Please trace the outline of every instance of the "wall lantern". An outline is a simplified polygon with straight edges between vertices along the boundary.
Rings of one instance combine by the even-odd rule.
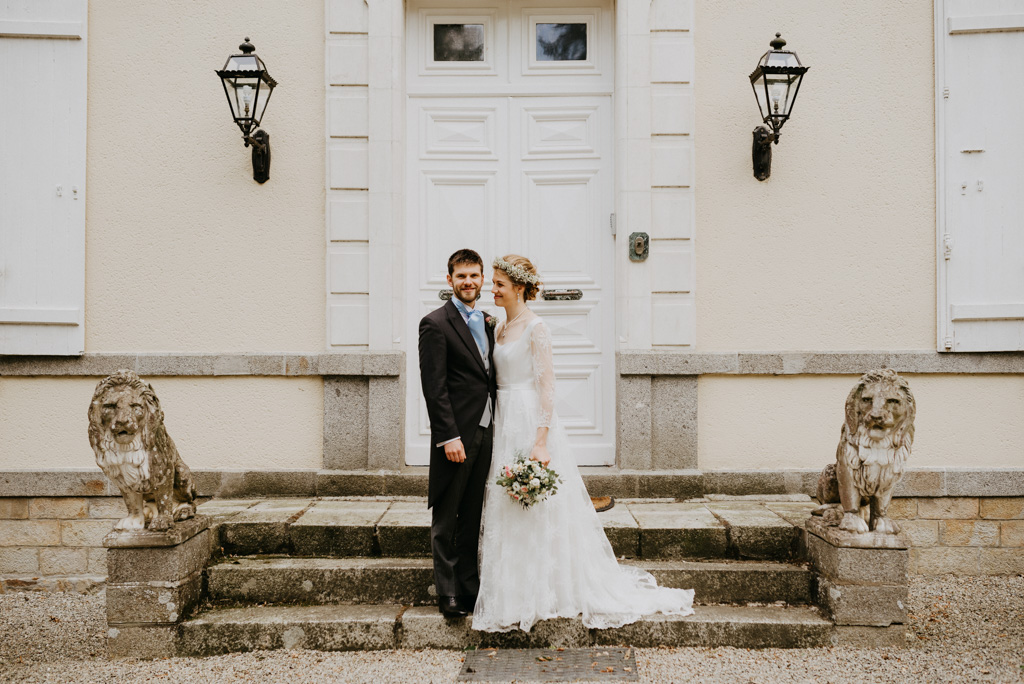
[[[269,74],[263,61],[254,52],[255,48],[246,36],[244,43],[239,46],[241,53],[229,56],[222,70],[216,72],[221,79],[235,123],[241,128],[246,148],[252,146],[253,179],[260,183],[268,181],[271,157],[269,135],[266,131],[258,129],[271,95],[277,83]]]
[[[771,49],[762,56],[755,70],[749,76],[762,117],[763,123],[754,129],[752,154],[754,175],[760,182],[770,177],[771,155],[771,143],[777,144],[782,126],[790,116],[803,76],[809,68],[802,65],[795,52],[783,50],[787,42],[776,32],[775,39],[770,42]]]

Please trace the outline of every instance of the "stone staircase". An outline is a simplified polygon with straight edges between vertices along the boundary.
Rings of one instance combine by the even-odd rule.
[[[252,500],[212,500],[199,508],[212,518],[212,544],[220,550],[205,572],[204,599],[198,611],[176,627],[177,652],[181,655],[207,655],[259,649],[296,648],[348,650],[490,647],[576,647],[594,645],[670,646],[811,647],[836,643],[836,627],[816,606],[816,576],[803,562],[801,526],[815,504],[799,494],[749,500],[739,497],[683,502],[668,500],[624,500],[600,516],[617,556],[652,572],[662,585],[696,589],[696,614],[684,618],[655,615],[618,629],[598,630],[585,628],[579,619],[558,619],[539,622],[530,633],[483,634],[470,629],[470,620],[445,620],[437,610],[433,593],[429,540],[429,512],[420,498],[311,498]]]

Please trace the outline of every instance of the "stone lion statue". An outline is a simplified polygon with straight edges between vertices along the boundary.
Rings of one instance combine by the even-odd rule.
[[[900,528],[886,515],[894,488],[901,478],[912,447],[916,404],[906,380],[891,369],[877,369],[865,373],[848,395],[845,406],[845,417],[834,465],[826,466],[819,479],[817,499],[823,504],[840,504],[841,512],[830,506],[823,506],[819,513],[824,513],[826,522],[837,524],[840,529],[855,533],[876,532],[896,534]]]
[[[182,460],[164,426],[164,415],[151,385],[129,370],[119,370],[98,383],[89,408],[89,439],[99,467],[121,490],[129,515],[117,522],[113,529],[124,530],[150,529],[157,531],[167,530],[177,521],[192,517],[195,513],[196,490],[189,469]]]

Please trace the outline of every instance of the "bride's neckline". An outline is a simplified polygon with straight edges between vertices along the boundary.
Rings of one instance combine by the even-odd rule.
[[[532,325],[542,317],[532,311],[533,316],[527,320],[524,328],[520,335],[513,340],[504,342],[495,342],[496,347],[499,348],[514,344],[525,337]]]

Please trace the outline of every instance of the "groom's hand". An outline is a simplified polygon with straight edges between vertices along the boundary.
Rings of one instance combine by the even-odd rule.
[[[466,453],[461,439],[457,439],[444,445],[445,455],[449,461],[457,463],[463,463],[466,459]]]

